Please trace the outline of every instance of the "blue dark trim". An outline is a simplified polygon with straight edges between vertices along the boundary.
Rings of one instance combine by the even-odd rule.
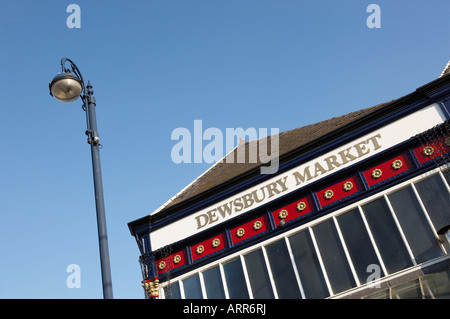
[[[412,148],[408,148],[407,153],[409,159],[414,168],[416,168],[420,167],[420,164],[417,158],[414,153]]]
[[[363,171],[359,169],[358,171],[357,169],[357,175],[359,179],[359,181],[362,186],[364,191],[367,191],[369,188],[369,186],[363,174]]]
[[[190,249],[190,247],[187,243],[186,245],[185,243],[184,248],[186,254],[187,260],[187,264],[192,264],[194,262],[193,259],[192,253]]]
[[[446,100],[442,100],[438,102],[439,106],[440,106],[441,110],[446,117],[447,120],[450,119],[450,109],[449,111],[450,105],[450,97]],[[446,104],[448,104],[448,108],[447,106]]]
[[[225,234],[227,243],[227,247],[231,247],[233,244],[231,234],[230,227],[226,227],[225,230]]]
[[[266,209],[266,213],[265,213],[269,221],[270,228],[273,229],[277,227],[275,220],[272,215],[271,211]]]
[[[151,246],[150,233],[151,227],[150,225],[146,225],[139,228],[135,230],[135,236],[137,243],[138,241],[138,246],[142,255],[143,254],[150,252],[152,250]],[[142,240],[144,240],[144,244],[143,245]]]
[[[317,196],[316,192],[315,192],[311,190],[310,189],[309,193],[314,204],[315,210],[316,211],[318,211],[322,209],[320,202]]]
[[[156,277],[158,273],[157,272],[157,266],[154,254],[152,257],[151,268],[151,273],[148,279],[150,279]]]

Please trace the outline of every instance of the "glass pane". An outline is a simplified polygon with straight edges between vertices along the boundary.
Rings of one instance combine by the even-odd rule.
[[[247,289],[244,275],[241,263],[240,258],[232,260],[223,264],[223,267],[225,275],[227,287],[229,295],[229,298],[234,299],[248,299],[249,295]]]
[[[209,299],[225,299],[225,295],[221,276],[219,266],[215,267],[207,270],[202,273],[203,275],[204,282],[206,293],[206,297]]]
[[[332,289],[335,294],[353,287],[356,285],[347,260],[334,224],[333,220],[329,219],[312,228],[319,248],[321,257],[325,267],[329,281],[331,285]]]
[[[389,289],[388,289],[368,296],[363,299],[390,299],[389,294]]]
[[[277,291],[279,299],[297,298],[301,298],[301,295],[294,272],[284,238],[267,246],[266,249],[267,254],[270,265],[270,267]]]
[[[450,271],[446,271],[427,275],[421,279],[425,298],[430,299],[450,299]]]
[[[440,224],[447,224],[443,221],[449,221],[450,219],[448,215],[450,214],[450,196],[445,184],[442,180],[439,174],[433,176],[419,182],[415,184],[415,185],[423,203],[435,227],[437,232]]]
[[[203,298],[201,290],[200,282],[198,273],[196,274],[183,280],[183,285],[185,297],[185,299],[201,299]]]
[[[320,299],[328,297],[329,293],[326,284],[316,252],[313,245],[309,231],[305,230],[289,237],[289,241],[300,278],[303,289],[304,290],[305,298]]]
[[[270,281],[262,250],[263,249],[259,249],[244,256],[247,271],[253,295],[254,298],[265,299],[274,298],[273,290]]]
[[[372,244],[369,237],[358,209],[355,209],[337,217],[338,223],[347,248],[359,280],[361,285],[367,282],[372,273],[367,271],[369,265],[377,265],[381,269],[381,267]],[[381,270],[381,277],[385,276],[384,275]]]
[[[172,283],[170,284],[165,287],[164,288],[164,298],[167,299],[181,299],[181,296],[179,283],[178,281],[174,283]]]
[[[394,287],[391,289],[392,299],[422,299],[422,293],[421,295],[419,280],[417,279],[415,280],[407,283]]]
[[[447,170],[443,171],[444,178],[446,179],[448,185],[450,186],[450,169],[445,169]]]
[[[411,187],[406,187],[388,196],[390,202],[408,242],[417,262],[420,263],[443,255],[443,253],[436,237],[432,230],[416,197]]]
[[[371,232],[373,236],[388,273],[393,273],[402,269],[412,266],[412,262],[410,258],[387,205],[383,197],[362,207]]]

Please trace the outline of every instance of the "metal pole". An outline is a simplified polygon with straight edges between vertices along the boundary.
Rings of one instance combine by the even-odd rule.
[[[103,290],[103,295],[104,299],[113,299],[112,284],[108,244],[105,210],[102,179],[99,149],[100,144],[97,130],[96,113],[95,109],[96,105],[91,83],[88,80],[88,84],[86,88],[85,102],[87,125],[88,142],[91,146],[92,162],[96,207],[100,257],[102,278]]]

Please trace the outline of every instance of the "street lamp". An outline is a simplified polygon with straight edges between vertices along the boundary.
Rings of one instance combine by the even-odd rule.
[[[104,202],[99,150],[101,146],[97,131],[96,114],[95,110],[96,104],[93,94],[92,86],[89,81],[86,86],[79,70],[73,61],[67,58],[62,58],[61,62],[62,72],[55,76],[49,84],[50,95],[62,102],[72,102],[76,100],[80,97],[84,103],[82,107],[86,114],[87,127],[86,134],[88,137],[88,142],[91,146],[92,161],[97,220],[100,256],[104,299],[112,299],[113,297],[107,234]],[[65,68],[66,61],[71,63],[71,70]]]

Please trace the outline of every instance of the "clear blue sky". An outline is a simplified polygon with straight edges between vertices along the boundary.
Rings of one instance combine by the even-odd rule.
[[[114,295],[118,298],[143,298],[138,248],[126,224],[152,212],[208,168],[210,164],[174,164],[170,155],[175,142],[170,139],[172,131],[180,126],[193,130],[194,119],[202,120],[204,128],[278,128],[280,132],[357,110],[406,95],[422,85],[438,77],[449,59],[450,2],[446,0],[307,1],[303,0],[165,0],[127,1],[47,0],[31,1],[1,0],[0,5],[0,149],[0,298],[102,298],[101,282],[90,151],[85,135],[86,123],[80,100],[70,104],[59,103],[48,94],[48,83],[60,70],[60,59],[65,56],[75,61],[86,80],[91,80],[97,102],[97,116],[102,148],[101,155]],[[381,29],[371,29],[366,26],[367,6],[373,2],[381,7]],[[66,7],[73,2],[81,7],[81,28],[68,29]],[[66,267],[77,263],[81,269],[81,288],[68,289]]]

